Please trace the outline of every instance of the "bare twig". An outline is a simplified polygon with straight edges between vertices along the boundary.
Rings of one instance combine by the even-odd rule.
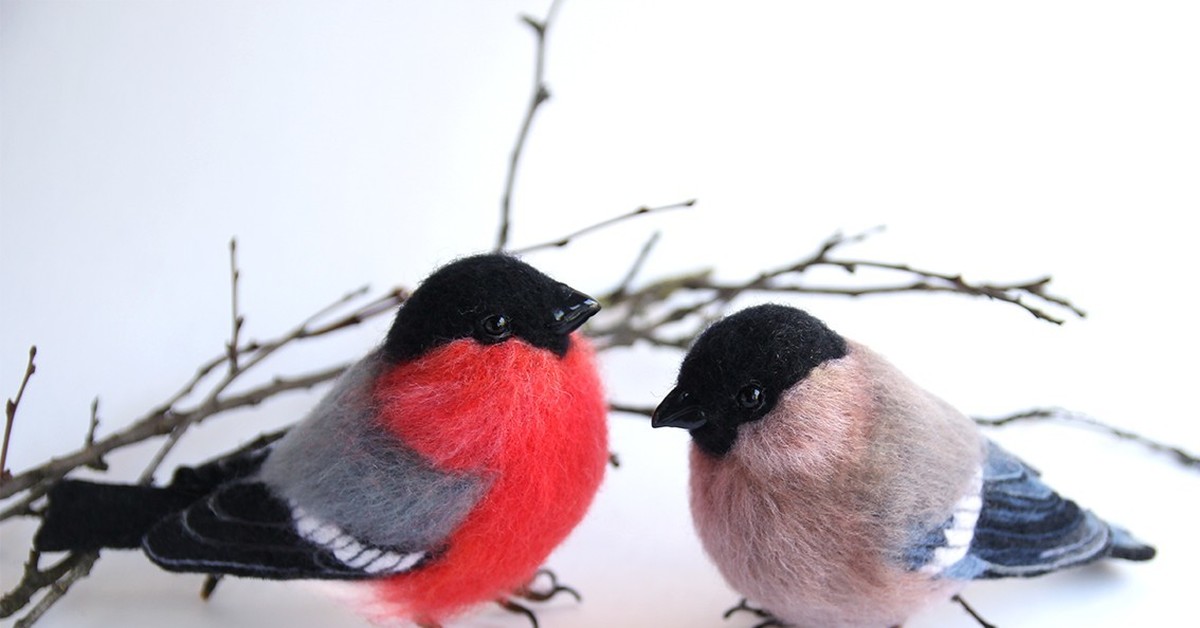
[[[574,239],[587,234],[639,216],[676,209],[692,207],[697,202],[694,198],[684,201],[656,207],[642,206],[625,214],[619,215],[582,228],[563,237],[513,250],[512,253],[522,255],[545,249],[564,247],[571,243]]]
[[[193,392],[209,374],[229,358],[222,356],[203,365],[185,386],[165,402],[134,421],[124,429],[103,438],[90,447],[75,451],[18,474],[0,486],[0,500],[37,485],[56,480],[77,467],[90,464],[112,451],[140,442],[148,438],[169,434],[181,421],[193,419],[198,422],[229,409],[254,405],[279,393],[308,388],[336,377],[346,366],[340,365],[293,378],[278,378],[270,383],[233,397],[220,397],[221,393],[232,383],[227,377],[221,380],[213,390],[219,390],[216,395],[211,392],[192,408],[181,409],[177,406]],[[390,310],[407,298],[407,291],[398,288],[348,313],[320,326],[310,317],[296,328],[274,340],[246,345],[239,350],[243,355],[250,354],[248,360],[242,362],[240,373],[244,373],[280,348],[296,341],[320,337],[361,323]],[[339,299],[339,304],[347,303],[357,291]],[[327,307],[321,310],[327,314],[331,309]]]
[[[1200,469],[1200,457],[1186,451],[1180,447],[1165,444],[1124,429],[1112,426],[1085,415],[1061,408],[1035,408],[999,417],[973,417],[977,424],[988,427],[1001,427],[1021,422],[1058,421],[1080,425],[1109,434],[1119,439],[1137,443],[1153,451],[1166,454],[1183,466]]]
[[[509,237],[512,196],[521,155],[534,118],[540,106],[551,96],[544,79],[544,73],[547,35],[561,0],[552,0],[545,18],[540,21],[527,15],[522,16],[522,21],[532,29],[536,37],[535,68],[533,91],[514,146],[511,152],[502,202],[501,222],[494,251],[505,250]]]
[[[252,406],[287,391],[304,389],[334,379],[349,366],[337,365],[295,377],[277,377],[268,383],[234,395],[227,394],[228,387],[242,375],[281,348],[296,341],[323,336],[358,324],[393,308],[407,297],[406,290],[396,289],[330,321],[320,322],[335,309],[364,295],[364,288],[347,294],[331,305],[325,307],[279,338],[263,343],[253,342],[241,344],[237,337],[240,320],[236,305],[232,308],[235,321],[232,334],[223,356],[201,366],[191,380],[165,403],[151,411],[124,429],[98,440],[95,433],[98,423],[98,400],[93,402],[90,427],[83,448],[24,472],[0,486],[0,499],[24,491],[23,497],[0,513],[0,519],[41,513],[32,507],[61,477],[81,466],[102,465],[104,456],[111,451],[165,434],[170,435],[166,445],[158,450],[139,480],[148,482],[174,443],[178,441],[187,427],[236,408]],[[94,551],[73,554],[45,571],[37,569],[36,553],[31,555],[31,565],[13,591],[5,597],[5,617],[26,607],[36,592],[46,589],[46,593],[16,625],[30,626],[64,595],[73,583],[87,575],[98,556]],[[210,388],[205,396],[191,407],[179,407],[209,375],[223,364],[229,364],[226,374]],[[262,436],[247,447],[258,447],[281,436],[283,431]],[[237,271],[234,265],[233,276],[236,283]],[[10,404],[15,413],[16,402]]]
[[[66,594],[73,584],[89,574],[100,553],[95,551],[73,553],[63,560],[64,564],[69,562],[71,567],[69,571],[48,585],[48,591],[36,605],[23,617],[14,623],[14,628],[28,628],[41,618],[44,613]]]
[[[240,348],[239,335],[245,319],[239,312],[238,299],[238,289],[240,273],[237,263],[237,239],[233,238],[229,242],[231,326],[230,338],[226,345],[226,361],[228,368],[226,376],[209,394],[208,400],[214,400],[243,373],[243,369],[239,362]],[[156,452],[138,479],[138,484],[148,484],[153,481],[153,475],[166,457],[174,448],[193,423],[203,419],[198,414],[177,424],[170,432],[167,439]],[[248,368],[262,359],[256,356]]]
[[[169,412],[152,413],[144,416],[126,428],[110,435],[99,441],[90,449],[83,449],[52,460],[19,474],[3,487],[4,498],[19,491],[32,489],[40,496],[55,481],[78,467],[86,465],[114,450],[145,441],[149,438],[168,434],[183,422],[199,423],[213,416],[238,408],[251,407],[285,392],[307,389],[335,378],[349,366],[342,364],[320,370],[301,376],[290,378],[277,377],[271,382],[237,395],[220,398],[195,408]]]
[[[972,618],[978,622],[980,628],[996,628],[996,626],[988,622],[976,611],[959,595],[953,595],[951,600],[958,603]]]
[[[90,418],[88,431],[85,438],[84,449],[94,448],[96,432],[100,422],[98,414],[99,400],[98,396],[94,398],[90,408]],[[90,468],[101,471],[106,471],[109,467],[102,457],[93,461],[87,465]]]
[[[238,355],[264,352],[269,355],[283,346],[297,340],[311,339],[333,333],[345,328],[357,325],[371,318],[390,310],[407,298],[407,290],[397,287],[344,316],[317,327],[312,326],[319,320],[339,308],[365,295],[368,290],[366,285],[348,293],[304,319],[293,332],[274,340],[265,342],[251,341],[238,348]],[[228,354],[224,353],[199,366],[193,377],[172,396],[159,406],[159,410],[164,411],[190,396],[203,381],[229,359]]]
[[[611,293],[617,299],[622,298],[629,290],[648,258],[650,253],[661,237],[661,231],[655,231],[643,246],[638,255],[623,279]]]
[[[28,355],[27,365],[15,398],[11,398],[6,401],[5,413],[6,417],[2,445],[0,445],[0,485],[6,482],[12,477],[7,466],[7,456],[16,413],[24,392],[29,380],[36,371],[35,359],[37,351],[36,346],[31,346]]]
[[[43,493],[40,492],[36,493],[29,493],[23,498],[14,502],[7,508],[0,512],[0,521],[6,520],[12,517],[19,516],[39,516],[40,512],[33,507],[33,503],[42,497]]]
[[[1081,318],[1085,313],[1065,299],[1045,292],[1051,278],[1043,277],[1029,281],[1008,283],[969,282],[960,275],[919,269],[905,264],[836,257],[838,250],[848,245],[858,243],[878,232],[878,228],[853,235],[835,234],[821,243],[815,252],[795,262],[764,271],[744,281],[726,282],[715,280],[711,271],[707,270],[661,279],[634,291],[624,284],[600,299],[608,306],[607,323],[599,322],[589,332],[601,347],[626,346],[642,340],[653,346],[685,348],[698,330],[720,316],[734,299],[746,293],[775,293],[852,296],[904,293],[949,293],[988,298],[1016,305],[1039,319],[1056,324],[1064,322],[1062,316],[1050,311],[1053,306]],[[863,267],[898,275],[902,279],[891,285],[852,286],[824,286],[803,284],[798,281],[803,274],[817,267],[831,267],[854,273]],[[691,325],[681,333],[669,331],[689,321]]]
[[[239,314],[238,299],[238,289],[240,273],[237,263],[237,238],[231,238],[229,245],[230,264],[231,312],[231,330],[230,339],[226,346],[229,370],[232,375],[239,371],[238,358],[239,334],[244,322],[244,317]]]
[[[52,585],[62,578],[80,563],[80,556],[76,554],[69,555],[53,565],[45,569],[40,568],[40,553],[35,550],[30,550],[28,559],[24,566],[23,576],[19,585],[0,599],[0,618],[6,618],[27,605],[34,595],[42,589]]]

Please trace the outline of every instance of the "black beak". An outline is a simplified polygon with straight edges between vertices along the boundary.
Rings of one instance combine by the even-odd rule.
[[[565,293],[558,306],[553,309],[551,314],[553,321],[549,326],[552,331],[565,335],[570,333],[578,328],[588,319],[601,309],[599,302],[589,296],[564,285]]]
[[[652,427],[674,427],[691,430],[704,426],[708,422],[700,408],[688,393],[675,388],[664,398],[652,415]]]

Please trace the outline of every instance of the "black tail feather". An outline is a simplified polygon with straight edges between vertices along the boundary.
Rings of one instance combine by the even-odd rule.
[[[142,539],[152,526],[166,516],[184,508],[197,497],[193,492],[143,486],[102,484],[76,480],[63,480],[48,492],[49,500],[44,520],[34,539],[35,548],[41,551],[70,551],[109,548],[140,548]]]
[[[152,526],[168,516],[184,509],[196,500],[216,489],[221,484],[243,478],[255,472],[269,453],[271,444],[278,436],[259,439],[232,453],[195,467],[179,467],[167,487],[103,484],[77,480],[62,480],[48,492],[49,502],[43,523],[34,538],[35,548],[41,551],[93,550],[107,548],[137,549]]]
[[[1129,532],[1117,526],[1110,525],[1112,538],[1107,554],[1111,557],[1133,561],[1146,561],[1152,559],[1156,554],[1156,549],[1152,546],[1141,541],[1132,536]]]

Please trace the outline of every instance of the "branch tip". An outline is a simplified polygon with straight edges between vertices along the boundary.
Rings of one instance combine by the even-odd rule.
[[[35,359],[37,354],[36,344],[31,346],[28,352],[27,364],[15,397],[6,400],[5,409],[5,426],[2,443],[0,443],[0,484],[5,484],[13,477],[7,466],[7,455],[9,450],[16,413],[28,383],[36,371]]]

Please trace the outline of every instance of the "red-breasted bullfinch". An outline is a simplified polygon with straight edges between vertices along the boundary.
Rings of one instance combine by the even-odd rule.
[[[140,547],[153,562],[168,570],[279,579],[359,580],[370,594],[369,614],[433,626],[484,601],[504,601],[532,580],[542,562],[584,516],[601,481],[608,459],[605,402],[590,345],[574,331],[600,308],[596,301],[508,255],[482,255],[454,261],[433,273],[400,308],[383,344],[349,369],[308,416],[274,444],[196,467],[179,469],[168,487],[134,487],[65,480],[51,491],[45,519],[34,541],[41,551]]]
[[[928,603],[953,597],[969,580],[1032,576],[1109,557],[1148,561],[1156,551],[1055,493],[1025,464],[982,436],[970,419],[916,385],[875,352],[843,338],[806,312],[780,304],[745,309],[710,326],[695,342],[681,364],[677,384],[656,409],[651,423],[688,429],[692,437],[690,490],[693,520],[704,547],[731,587],[759,604],[780,624],[809,628],[896,626]]]

